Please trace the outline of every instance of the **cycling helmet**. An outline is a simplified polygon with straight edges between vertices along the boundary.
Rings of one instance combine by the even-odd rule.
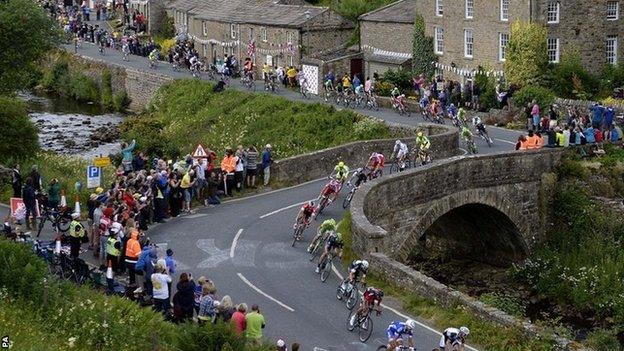
[[[342,234],[339,232],[334,233],[336,234],[336,238],[340,241],[342,240]]]
[[[408,319],[405,324],[406,324],[407,327],[413,330],[417,327],[416,321],[412,319]]]
[[[378,294],[377,292],[378,297],[382,298],[384,296],[384,292],[382,290],[378,289]]]
[[[378,156],[378,153],[374,152],[373,152],[370,157],[370,159],[374,158]]]
[[[395,143],[396,146],[397,144],[397,146],[401,144],[401,140],[397,139]]]
[[[420,130],[417,134],[417,137],[422,137],[423,136],[423,132],[421,131]]]
[[[341,160],[338,164],[338,166],[342,168],[343,167],[345,166],[345,163],[342,161]]]
[[[460,333],[462,333],[467,336],[468,334],[469,336],[470,331],[467,327],[463,326],[460,329]]]
[[[369,265],[368,261],[364,260],[361,261],[362,266],[364,269],[368,269]]]

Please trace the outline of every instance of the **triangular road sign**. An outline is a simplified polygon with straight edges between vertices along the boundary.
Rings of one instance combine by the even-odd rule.
[[[208,155],[206,151],[202,145],[200,144],[199,143],[192,155],[193,158],[208,158]]]

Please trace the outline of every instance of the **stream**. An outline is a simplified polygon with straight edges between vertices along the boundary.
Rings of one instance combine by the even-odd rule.
[[[125,119],[123,114],[106,112],[98,105],[80,103],[75,101],[40,95],[29,92],[23,92],[19,94],[19,98],[26,102],[30,118],[39,130],[39,142],[42,149],[62,154],[75,155],[88,159],[98,155],[109,155],[120,151],[118,126]]]

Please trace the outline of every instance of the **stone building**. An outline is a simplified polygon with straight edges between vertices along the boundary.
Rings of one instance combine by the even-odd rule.
[[[148,33],[152,33],[157,31],[160,29],[165,17],[166,13],[165,9],[169,0],[128,0],[128,7],[131,14],[135,10],[136,10],[144,14],[146,18],[146,28]]]
[[[461,0],[417,0],[416,11],[424,16],[426,24],[426,33],[434,38],[434,47],[439,59],[439,69],[442,74],[463,81],[469,80],[470,72],[480,66],[496,76],[502,72],[505,58],[505,52],[510,36],[510,25],[515,21],[535,21],[546,26],[548,30],[547,46],[550,62],[558,63],[565,48],[574,47],[581,51],[583,65],[593,73],[599,72],[605,63],[617,64],[621,49],[618,44],[618,39],[621,35],[622,27],[619,15],[619,1],[613,0]]]
[[[381,74],[389,69],[397,69],[401,67],[411,68],[414,20],[416,12],[416,4],[418,0],[400,0],[391,4],[360,16],[359,19],[361,48],[364,55],[364,70],[366,74],[371,75],[376,72]]]
[[[340,46],[347,42],[355,25],[326,7],[298,5],[296,1],[248,0],[215,0],[204,2],[193,0],[177,0],[167,8],[174,18],[178,32],[187,34],[194,39],[198,51],[208,62],[213,62],[227,54],[241,59],[252,57],[257,67],[261,67],[265,62],[277,66],[300,66],[303,56]]]

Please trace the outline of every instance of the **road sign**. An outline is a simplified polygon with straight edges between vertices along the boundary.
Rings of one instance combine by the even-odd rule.
[[[202,145],[200,144],[199,143],[192,155],[193,158],[207,158],[209,157],[206,151]]]
[[[19,220],[24,220],[26,213],[26,208],[22,198],[10,198],[10,204],[11,216]],[[35,212],[34,216],[38,217],[40,216],[38,199],[36,201]]]
[[[88,166],[87,169],[87,188],[95,188],[101,186],[101,170],[99,167],[93,166]]]
[[[94,166],[99,167],[105,167],[111,165],[111,161],[110,157],[95,157],[94,160]]]

